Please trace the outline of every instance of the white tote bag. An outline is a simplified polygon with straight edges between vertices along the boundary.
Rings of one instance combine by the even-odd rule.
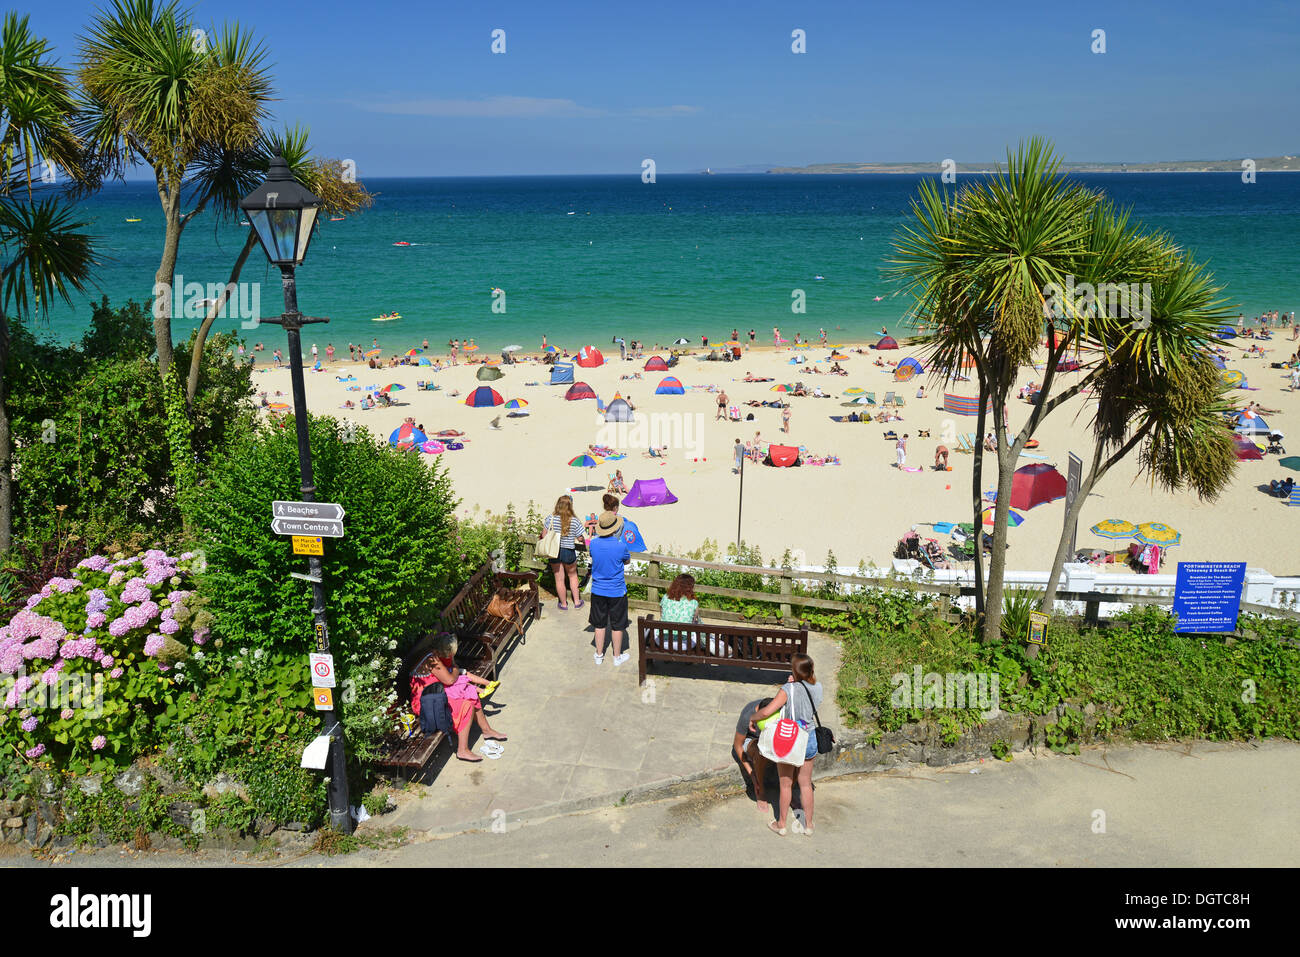
[[[561,538],[559,531],[547,530],[535,548],[535,554],[540,557],[551,559],[557,558],[559,554]]]
[[[770,761],[799,767],[804,763],[807,746],[808,733],[792,717],[792,709],[787,690],[787,701],[782,710],[782,716],[780,720],[768,722],[761,732],[758,743],[759,752]]]

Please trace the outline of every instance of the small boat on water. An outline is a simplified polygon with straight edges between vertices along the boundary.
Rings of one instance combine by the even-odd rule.
[[[404,241],[393,242],[392,246],[404,247],[408,247],[412,245],[410,242]]]
[[[248,226],[252,224],[248,221],[241,221],[240,224],[242,226]]]
[[[382,314],[376,317],[373,317],[371,321],[379,322],[396,320],[402,318],[400,313],[395,312],[390,314]]]
[[[142,222],[141,218],[126,218],[124,222],[131,223]]]
[[[344,221],[345,217],[331,217],[329,221],[332,222],[337,222]]]

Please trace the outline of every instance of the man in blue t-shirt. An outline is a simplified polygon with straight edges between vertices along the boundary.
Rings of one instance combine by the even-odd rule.
[[[629,625],[625,568],[631,554],[622,536],[624,522],[615,512],[607,510],[600,515],[596,527],[596,537],[590,542],[589,549],[591,561],[591,597],[589,621],[595,630],[595,661],[597,665],[603,664],[607,630],[613,632],[614,665],[619,666],[628,660],[630,654],[622,651],[624,635]]]

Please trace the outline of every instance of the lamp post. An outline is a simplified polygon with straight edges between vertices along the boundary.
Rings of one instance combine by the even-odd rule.
[[[304,259],[322,201],[293,178],[283,156],[273,157],[265,181],[239,203],[271,264],[280,268],[285,309],[283,316],[262,321],[281,325],[287,333],[299,461],[301,501],[316,501],[308,429],[300,331],[303,325],[327,322],[326,318],[304,316],[298,310],[294,270]],[[335,710],[322,712],[322,733],[330,736],[330,754],[328,792],[332,828],[349,834],[352,829],[341,713],[336,702]],[[308,555],[309,580],[311,584],[317,652],[328,653],[329,647],[321,557]]]

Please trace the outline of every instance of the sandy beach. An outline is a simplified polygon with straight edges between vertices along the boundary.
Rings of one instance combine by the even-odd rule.
[[[741,533],[745,543],[760,547],[765,563],[791,548],[796,564],[822,565],[831,549],[841,567],[865,563],[888,567],[897,540],[911,527],[947,545],[926,523],[969,521],[972,455],[959,453],[955,436],[974,431],[976,419],[944,412],[942,383],[927,372],[902,383],[874,361],[897,362],[912,354],[907,350],[860,354],[844,342],[846,376],[830,375],[827,346],[795,351],[758,346],[733,363],[705,361],[708,351],[696,348],[667,373],[642,370],[647,359],[620,361],[617,346],[605,347],[605,365],[574,370],[607,403],[619,393],[635,405],[636,422],[620,431],[598,414],[595,400],[565,401],[566,386],[549,386],[550,370],[535,353],[503,367],[504,377],[488,384],[475,379],[480,365],[464,362],[439,372],[420,366],[374,369],[344,360],[305,375],[310,412],[352,421],[385,438],[410,415],[431,434],[444,429],[464,431],[465,448],[433,456],[449,469],[464,515],[500,514],[511,501],[522,514],[531,502],[548,512],[558,495],[587,484],[600,490],[573,492],[579,515],[598,511],[608,477],[620,468],[629,488],[636,479],[662,478],[679,500],[676,504],[630,510],[652,551],[684,555],[711,540],[724,548],[736,539],[739,480],[732,467],[735,438],[799,446],[814,457],[837,455],[840,465],[775,468],[746,463]],[[1296,523],[1300,514],[1266,492],[1268,481],[1298,474],[1279,467],[1276,455],[1240,463],[1231,487],[1215,504],[1200,503],[1193,495],[1162,493],[1137,476],[1136,453],[1102,479],[1080,514],[1078,548],[1122,547],[1091,534],[1088,528],[1107,518],[1162,522],[1182,531],[1182,545],[1171,550],[1163,571],[1172,572],[1176,561],[1243,561],[1278,575],[1297,573]],[[1298,345],[1279,334],[1263,358],[1246,358],[1243,348],[1227,345],[1228,368],[1245,372],[1252,390],[1232,390],[1231,400],[1281,411],[1265,415],[1271,427],[1294,434],[1292,454],[1300,452],[1300,430],[1293,426],[1300,393],[1289,391],[1287,373],[1269,364],[1289,357]],[[1071,449],[1089,466],[1093,401],[1082,394],[1054,412],[1038,430],[1040,460],[1066,473]],[[1023,524],[1009,531],[1009,568],[1048,569],[1064,518],[1063,499],[1027,511]],[[852,387],[874,392],[879,403],[892,390],[905,398],[901,422],[837,423],[830,416],[850,415],[843,393]],[[275,340],[259,355],[253,383],[273,401],[292,401],[288,368],[267,368]],[[785,399],[772,386],[797,380],[834,398],[791,397],[790,433],[782,434],[780,408],[744,406],[744,402]],[[506,408],[467,408],[464,398],[484,383],[505,398],[527,400],[527,417],[509,419]],[[349,388],[402,383],[393,408],[342,409],[366,393]],[[566,464],[594,444],[610,444],[627,457],[584,470]],[[895,443],[882,437],[890,428],[909,435],[907,465],[920,471],[895,469]],[[709,389],[722,390],[742,414],[739,422],[715,420],[718,396]],[[685,395],[655,395],[655,387],[666,374],[680,378]],[[1009,415],[1014,430],[1024,424],[1031,406],[1013,399]],[[933,469],[936,445],[948,446],[951,472]],[[671,445],[664,460],[645,456],[650,441]],[[383,351],[417,347],[388,332]],[[996,484],[995,461],[985,458],[985,490]],[[1017,387],[1042,377],[1041,366],[1023,370]],[[975,395],[970,383],[955,383],[947,391]],[[439,391],[417,391],[417,380],[436,381]],[[743,382],[747,375],[772,378],[771,382]],[[1067,386],[1080,373],[1058,373]],[[789,362],[796,354],[808,358],[800,367]]]

